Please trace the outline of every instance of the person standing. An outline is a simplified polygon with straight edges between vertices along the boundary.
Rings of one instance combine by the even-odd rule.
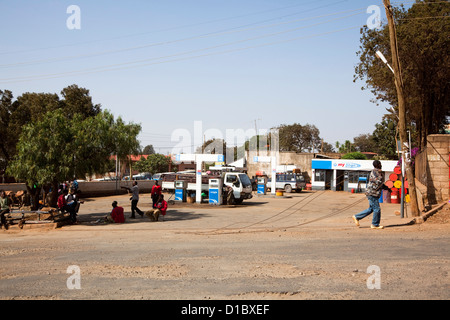
[[[152,205],[153,209],[157,208],[156,207],[156,203],[157,203],[162,192],[162,189],[160,185],[159,187],[159,183],[158,180],[155,180],[155,183],[152,188],[151,192],[151,196],[153,204]]]
[[[133,187],[130,189],[132,193],[132,197],[130,198],[131,202],[131,209],[132,211],[130,219],[131,218],[135,219],[135,212],[136,212],[142,217],[144,213],[137,207],[137,205],[139,201],[139,189],[136,181],[133,182]]]
[[[9,227],[9,224],[7,223],[5,215],[9,213],[10,213],[10,203],[9,199],[6,195],[5,191],[2,190],[0,193],[0,229],[3,225],[7,231]]]
[[[80,201],[74,189],[70,189],[68,194],[65,196],[66,202],[66,209],[70,214],[71,219],[73,224],[77,224],[77,216],[79,211],[80,205],[80,204],[84,203],[84,201]]]
[[[382,171],[382,164],[378,159],[373,162],[374,169],[371,171],[366,191],[366,195],[368,199],[369,203],[369,208],[353,216],[352,218],[356,226],[360,225],[359,221],[372,213],[373,213],[371,228],[374,229],[383,229],[384,227],[380,225],[381,215],[381,210],[379,200],[382,190],[386,190],[391,191],[384,183],[384,174]]]

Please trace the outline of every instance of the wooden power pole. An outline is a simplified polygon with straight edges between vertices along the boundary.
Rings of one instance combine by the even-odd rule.
[[[390,0],[383,0],[384,5],[385,7],[389,30],[390,44],[392,56],[392,62],[394,73],[396,90],[398,99],[399,125],[399,132],[402,150],[402,159],[405,163],[406,175],[409,185],[410,203],[411,215],[416,217],[420,215],[417,199],[417,194],[416,190],[414,173],[411,162],[406,160],[405,156],[408,150],[407,143],[408,142],[406,127],[406,104],[404,96],[404,88],[398,54],[397,38],[396,35],[395,24]]]

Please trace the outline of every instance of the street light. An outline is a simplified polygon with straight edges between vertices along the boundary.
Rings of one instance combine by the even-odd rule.
[[[387,60],[382,53],[378,50],[379,51],[376,51],[377,58],[378,56],[383,62],[384,63],[387,65],[392,72],[393,73],[395,74],[393,68],[388,64]]]

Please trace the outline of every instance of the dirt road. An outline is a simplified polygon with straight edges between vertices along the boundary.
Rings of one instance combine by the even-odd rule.
[[[0,231],[0,299],[122,299],[131,300],[150,299],[213,300],[282,299],[291,300],[314,299],[450,299],[449,263],[450,223],[448,206],[422,224],[409,225],[411,218],[401,218],[394,214],[400,208],[398,204],[382,204],[382,223],[386,228],[382,230],[370,230],[370,218],[361,221],[361,227],[357,229],[350,217],[368,206],[364,195],[329,191],[325,192],[305,192],[284,198],[256,197],[240,206],[230,207],[216,207],[205,204],[171,204],[164,222],[151,222],[146,218],[127,219],[125,224],[105,224],[96,222],[110,211],[112,201],[116,200],[125,208],[127,218],[130,212],[129,195],[89,199],[82,205],[79,217],[80,223],[53,230],[38,229],[24,230],[13,229]],[[150,196],[144,193],[138,206],[144,211],[150,208]]]

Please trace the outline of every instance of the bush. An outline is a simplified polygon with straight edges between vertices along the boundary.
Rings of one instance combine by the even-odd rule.
[[[342,159],[346,159],[363,160],[367,160],[367,159],[366,155],[365,155],[360,152],[351,152],[353,153],[348,153],[343,156],[342,155]]]

